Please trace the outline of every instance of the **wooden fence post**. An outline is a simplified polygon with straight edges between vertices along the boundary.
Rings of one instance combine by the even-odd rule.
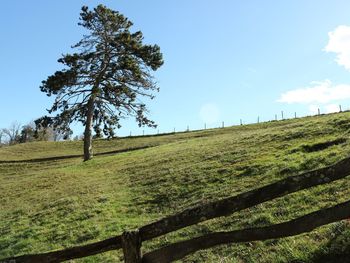
[[[139,234],[139,230],[134,230],[136,231],[125,231],[122,235],[121,237],[122,241],[122,245],[124,257],[124,262],[127,263],[141,263],[142,256],[141,255],[141,238]]]

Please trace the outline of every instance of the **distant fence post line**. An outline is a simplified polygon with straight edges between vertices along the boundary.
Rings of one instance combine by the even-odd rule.
[[[231,125],[225,125],[225,121],[222,121],[220,126],[220,124],[214,124],[214,127],[221,128],[229,127]],[[285,116],[285,112],[283,111],[284,110],[280,111],[281,120],[292,119],[293,117],[292,118],[293,115],[289,118]],[[310,115],[318,116],[321,115],[321,108],[317,108],[317,113],[315,112]],[[261,115],[257,115],[256,123],[262,123],[264,122],[260,116]],[[176,133],[176,126],[175,128],[174,126],[173,131],[166,131],[163,133]],[[278,114],[274,114],[274,120],[277,121],[279,120],[278,116],[280,116]],[[190,130],[190,125],[187,125],[187,128],[182,132],[189,132]],[[338,105],[339,109],[339,112],[343,112],[343,108],[341,104]],[[243,119],[239,119],[239,125],[247,125],[243,123]],[[158,128],[157,132],[155,132],[148,134],[148,135],[153,134],[160,134],[160,130]],[[294,118],[297,119],[298,117],[296,110],[294,113]],[[208,129],[207,123],[204,123],[204,130]],[[147,135],[145,130],[142,130],[142,136],[143,136]],[[273,121],[273,118],[267,120],[267,122],[269,121]],[[129,135],[130,137],[132,136],[132,132],[131,130]],[[138,134],[134,135],[135,136],[141,136],[139,132]],[[249,122],[249,120],[247,124],[252,123],[255,121]],[[196,131],[195,127],[192,131]],[[300,118],[304,115],[299,115]],[[232,124],[233,127],[237,124]],[[177,132],[181,132],[182,130],[181,129]],[[346,108],[345,111],[349,111]],[[328,112],[324,113],[327,114],[327,113]]]

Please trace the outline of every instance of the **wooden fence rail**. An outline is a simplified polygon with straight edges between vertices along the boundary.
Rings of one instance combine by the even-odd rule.
[[[139,228],[136,234],[131,234],[131,239],[129,232],[120,236],[116,236],[105,240],[81,246],[39,254],[26,255],[0,260],[0,263],[8,262],[15,263],[28,263],[41,262],[45,263],[58,262],[94,255],[108,251],[123,248],[123,251],[129,254],[125,255],[125,261],[129,263],[138,262],[170,262],[172,257],[170,252],[182,244],[190,245],[179,254],[184,256],[188,254],[186,251],[196,251],[200,249],[208,248],[208,246],[201,247],[197,245],[196,240],[208,240],[212,237],[218,237],[215,244],[214,239],[209,242],[205,243],[211,246],[218,245],[221,237],[224,243],[228,240],[231,242],[244,242],[236,240],[238,232],[216,233],[182,242],[171,245],[146,254],[142,260],[140,250],[142,241],[146,241],[200,222],[219,217],[228,215],[270,200],[295,192],[315,186],[324,184],[344,178],[350,174],[350,156],[333,165],[286,178],[269,185],[256,189],[231,197],[190,208]],[[321,225],[307,225],[303,232],[309,231],[318,226],[350,217],[350,214],[339,214],[339,217],[330,217],[329,221],[317,221]],[[295,224],[299,222],[300,226],[310,218],[314,213],[309,215],[282,224],[282,226],[286,226]],[[276,231],[276,238],[281,227],[280,225],[270,226],[269,231]],[[128,258],[130,253],[136,254],[139,250],[140,258],[136,256]],[[169,258],[163,257],[163,261],[159,261],[159,255],[169,255]],[[261,228],[258,232],[268,233],[267,228]],[[316,213],[327,213],[334,210],[321,210]],[[248,229],[243,233],[254,233],[255,229]],[[256,240],[256,235],[252,234],[252,240]],[[295,233],[290,231],[291,235],[299,234],[299,232]],[[348,202],[340,205],[349,206]],[[338,206],[331,208],[338,211]],[[263,233],[259,238],[264,238]],[[130,245],[134,243],[134,248]],[[139,243],[134,240],[139,240]],[[267,235],[265,239],[269,238]]]
[[[273,239],[297,235],[302,233],[309,232],[318,227],[334,222],[345,219],[350,218],[350,200],[330,208],[320,210],[292,220],[290,221],[274,225],[264,227],[247,229],[228,232],[218,232],[212,233],[199,237],[169,245],[148,253],[144,255],[142,262],[147,263],[155,262],[160,263],[170,262],[184,258],[184,257],[197,251],[213,247],[222,244],[244,242]]]

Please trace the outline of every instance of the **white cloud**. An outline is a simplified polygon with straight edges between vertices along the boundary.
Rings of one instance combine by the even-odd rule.
[[[328,52],[333,52],[337,54],[336,62],[340,65],[344,66],[346,69],[350,71],[350,26],[340,25],[333,31],[328,33],[329,39],[329,41],[327,45],[324,50]]]
[[[311,115],[315,115],[318,114],[319,106],[315,105],[310,105],[309,107],[309,111]]]
[[[282,94],[278,100],[278,102],[282,102],[291,104],[292,103],[302,103],[306,104],[317,103],[329,103],[333,101],[346,99],[350,98],[350,84],[343,84],[335,85],[329,80],[325,80],[323,81],[317,81],[311,82],[310,86],[293,90],[288,91]]]
[[[324,113],[330,113],[339,112],[340,110],[339,105],[337,104],[330,104],[325,106],[325,110],[326,112]]]
[[[340,110],[339,105],[337,104],[329,104],[322,107],[313,104],[308,106],[309,112],[312,115],[317,115],[319,110],[320,110],[320,113],[327,113],[325,114],[339,112]]]
[[[218,121],[220,116],[220,112],[218,108],[215,104],[210,103],[202,106],[200,110],[200,116],[203,122],[207,123],[208,124],[212,124]]]

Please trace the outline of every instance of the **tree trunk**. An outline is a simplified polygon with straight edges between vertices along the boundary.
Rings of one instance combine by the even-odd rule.
[[[92,145],[92,126],[93,120],[94,102],[94,98],[95,97],[91,96],[88,102],[88,109],[87,113],[86,120],[84,135],[84,161],[90,160],[93,156]]]

